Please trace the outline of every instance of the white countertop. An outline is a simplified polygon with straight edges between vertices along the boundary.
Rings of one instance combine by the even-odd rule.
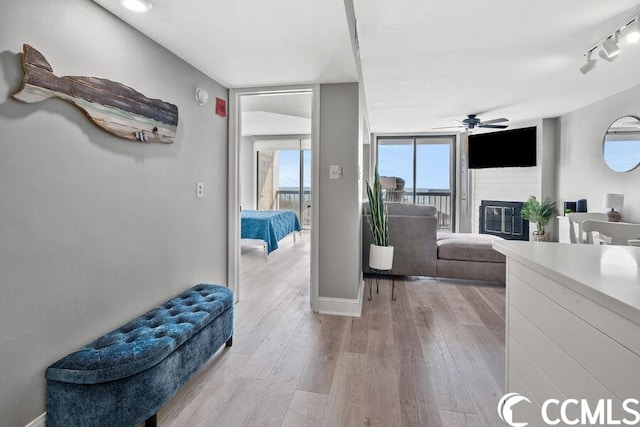
[[[515,241],[504,240],[493,242],[493,249],[535,270],[551,279],[633,321],[640,325],[640,248],[629,246],[597,245]]]

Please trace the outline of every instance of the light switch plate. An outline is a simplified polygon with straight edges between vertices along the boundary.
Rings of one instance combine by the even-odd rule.
[[[343,171],[342,167],[338,165],[330,165],[330,174],[329,178],[332,179],[340,179],[342,175]]]

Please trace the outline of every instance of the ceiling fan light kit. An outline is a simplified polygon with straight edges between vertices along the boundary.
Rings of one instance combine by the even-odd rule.
[[[586,63],[580,67],[581,74],[586,74],[593,70],[597,64],[597,59],[592,58],[592,54],[597,51],[600,58],[609,62],[613,62],[618,56],[621,51],[619,44],[619,38],[621,34],[626,33],[625,40],[632,45],[640,40],[640,15],[636,15],[621,26],[605,36],[582,55],[586,58]]]

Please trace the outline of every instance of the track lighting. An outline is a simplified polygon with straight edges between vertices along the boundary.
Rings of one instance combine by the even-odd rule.
[[[593,51],[589,51],[586,55],[587,61],[581,68],[580,66],[580,70],[582,74],[586,74],[595,68],[597,64],[597,60],[591,58],[592,52]]]
[[[604,50],[601,49],[598,54],[603,59],[609,62],[613,62],[618,56],[617,55],[610,57],[606,54]]]
[[[613,62],[618,56],[620,50],[617,44],[618,42],[618,35],[617,31],[614,39],[608,38],[602,43],[602,47],[597,54],[603,59],[609,62]],[[612,51],[612,54],[607,53]],[[612,43],[606,43],[610,41]]]
[[[636,14],[631,18],[625,21],[625,23],[601,39],[589,49],[583,53],[587,60],[585,64],[580,67],[581,74],[586,74],[595,68],[597,64],[597,59],[592,59],[591,56],[597,50],[600,58],[609,62],[613,62],[618,56],[621,50],[618,44],[620,35],[625,33],[625,38],[628,43],[635,43],[640,41],[640,15]]]
[[[613,36],[606,38],[602,43],[602,48],[601,53],[605,54],[608,60],[612,60],[620,53],[620,49],[618,45],[618,31],[616,31]],[[600,56],[604,57],[602,54]]]

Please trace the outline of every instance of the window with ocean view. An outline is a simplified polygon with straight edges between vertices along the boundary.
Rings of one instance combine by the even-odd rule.
[[[453,187],[454,189],[453,175],[455,154],[455,136],[420,137],[414,136],[402,137],[378,137],[378,172],[381,177],[396,177],[404,180],[404,192],[400,200],[401,202],[435,206],[438,210],[439,228],[445,230],[452,230],[454,207]]]
[[[276,199],[277,209],[292,209],[296,212],[304,228],[309,228],[311,223],[311,150],[278,150],[278,188],[276,192]],[[300,184],[302,181],[302,188]]]
[[[307,229],[311,227],[312,208],[311,203],[311,158],[310,141],[297,139],[287,141],[279,140],[266,142],[260,145],[264,148],[270,148],[270,150],[262,149],[258,151],[257,196],[258,209],[290,209],[295,211],[303,227]],[[280,149],[275,147],[286,147]]]

